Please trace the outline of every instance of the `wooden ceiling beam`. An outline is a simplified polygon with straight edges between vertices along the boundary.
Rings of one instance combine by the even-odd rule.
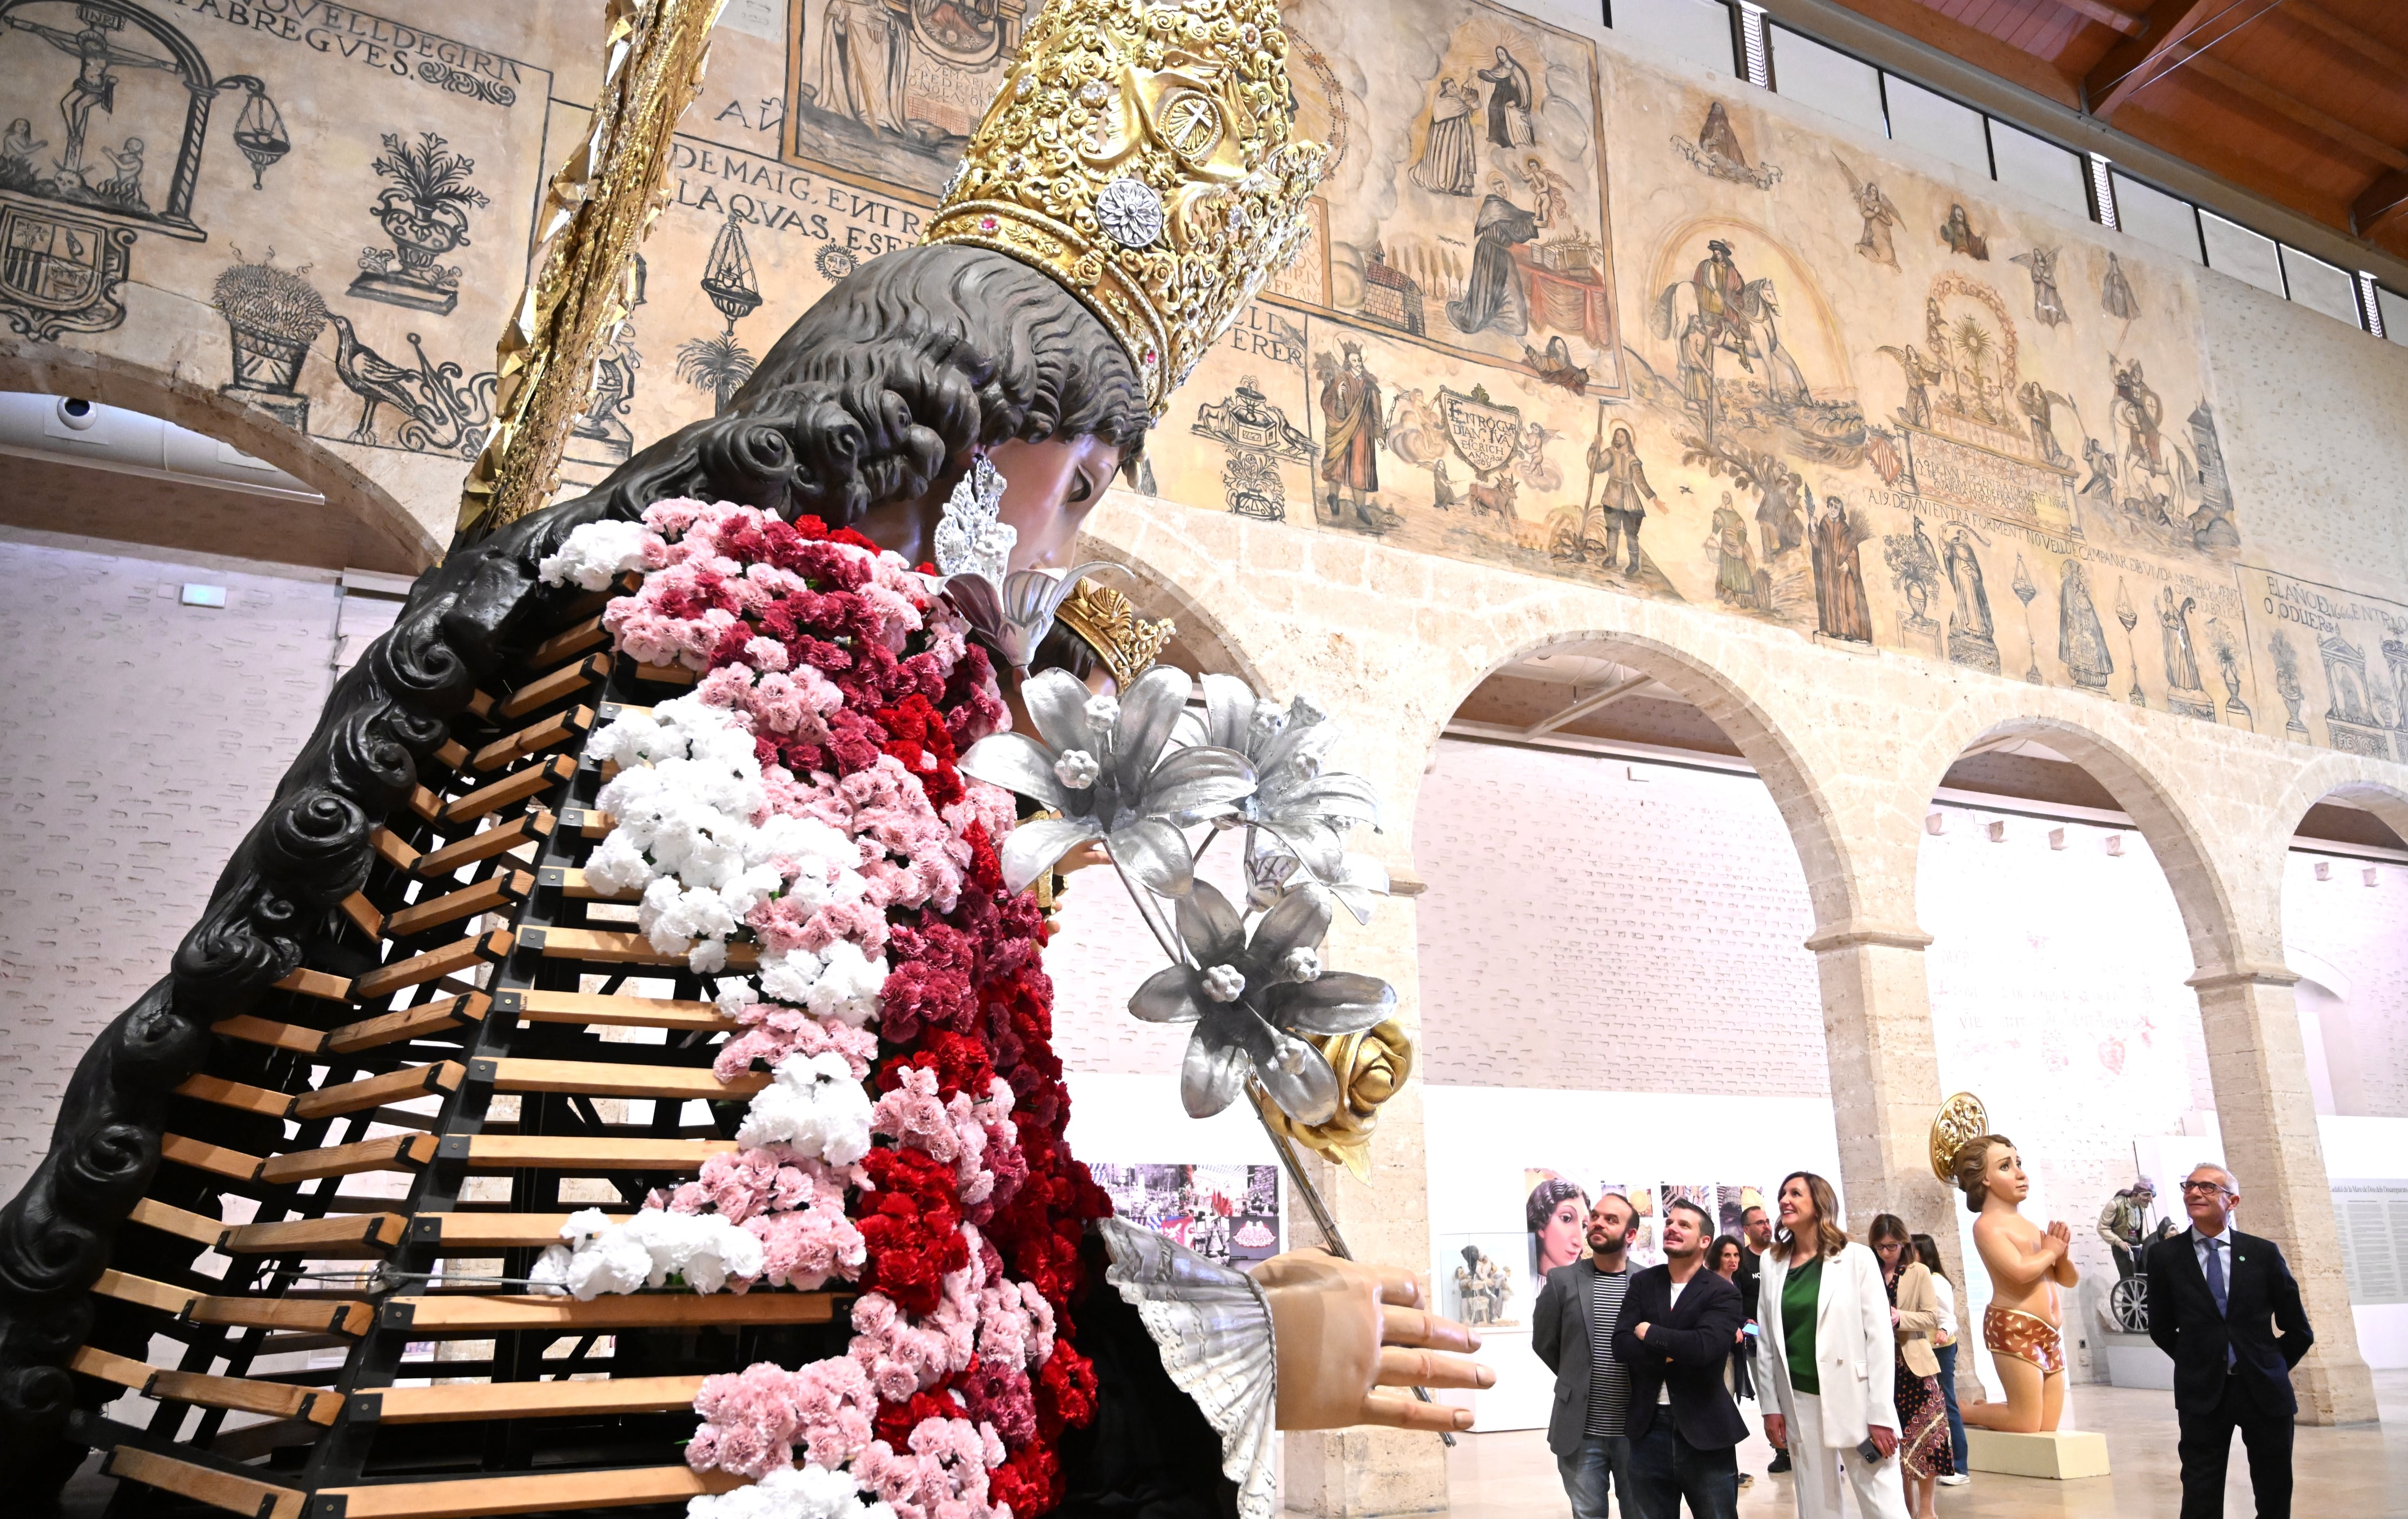
[[[2083,80],[2083,95],[2089,113],[2103,121],[2152,79],[2158,64],[2186,36],[2206,22],[2254,3],[2261,12],[2273,0],[2235,0],[2228,7],[2225,0],[2154,0],[2143,19],[2144,30],[2124,37],[2109,50]]]
[[[2408,79],[2408,54],[2308,0],[2289,0],[2282,8],[2281,15],[2316,29],[2369,61],[2386,67],[2394,80]]]
[[[2369,236],[2375,225],[2408,210],[2408,171],[2396,167],[2382,173],[2352,207],[2352,226],[2358,236]]]
[[[2202,51],[2191,56],[2180,65],[2200,78],[2207,79],[2338,144],[2400,171],[2408,171],[2408,152],[2365,133],[2229,64],[2215,54]]]
[[[2060,8],[2075,12],[2128,36],[2142,33],[2145,23],[2143,18],[2117,8],[2100,0],[2052,0]]]

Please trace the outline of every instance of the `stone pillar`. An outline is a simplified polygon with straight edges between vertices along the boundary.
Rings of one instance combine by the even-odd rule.
[[[2200,973],[2186,982],[2198,992],[2224,1154],[2242,1185],[2237,1226],[2278,1242],[2297,1280],[2317,1341],[2293,1373],[2301,1424],[2365,1424],[2378,1418],[2370,1370],[2359,1354],[2292,988],[2299,977],[2280,967],[2246,966]]]
[[[1283,1498],[1285,1509],[1320,1519],[1367,1519],[1370,1516],[1445,1512],[1449,1505],[1444,1445],[1435,1433],[1361,1426],[1340,1431],[1285,1435]],[[1345,1169],[1300,1151],[1299,1156],[1358,1260],[1409,1266],[1422,1282],[1426,1302],[1435,1311],[1442,1308],[1428,1272],[1430,1244],[1420,1082],[1415,1081],[1383,1109],[1371,1148],[1372,1180],[1366,1185]],[[1323,1242],[1300,1199],[1291,1203],[1288,1214],[1291,1249]]]
[[[1924,955],[1932,937],[1914,928],[1858,922],[1820,930],[1805,942],[1817,957],[1832,1098],[1848,1227],[1859,1239],[1874,1213],[1894,1212],[1915,1231],[1931,1233],[1956,1282],[1965,1281],[1950,1193],[1933,1179],[1928,1154],[1928,1131],[1944,1095],[1939,1084]]]
[[[1420,1282],[1426,1308],[1442,1311],[1436,1283],[1430,1277],[1431,1240],[1422,1094],[1425,1076],[1418,1067],[1404,1088],[1382,1108],[1369,1149],[1370,1182],[1299,1148],[1297,1154],[1357,1260],[1410,1268]],[[1341,1431],[1292,1433],[1285,1436],[1282,1495],[1284,1509],[1322,1519],[1368,1519],[1371,1516],[1441,1513],[1449,1508],[1445,1448],[1438,1434],[1359,1426]],[[1340,961],[1346,968],[1384,976],[1398,992],[1397,1017],[1419,1039],[1416,898],[1426,887],[1408,867],[1391,867],[1396,895],[1383,902],[1369,929],[1357,930],[1342,912],[1337,933],[1351,942]],[[1325,1243],[1302,1198],[1289,1197],[1285,1211],[1290,1249]]]

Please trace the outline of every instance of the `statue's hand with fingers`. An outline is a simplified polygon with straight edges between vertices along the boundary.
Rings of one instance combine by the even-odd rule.
[[[1283,1430],[1327,1429],[1367,1424],[1434,1431],[1469,1430],[1473,1419],[1468,1409],[1418,1401],[1406,1388],[1484,1389],[1494,1384],[1495,1372],[1469,1357],[1481,1342],[1475,1329],[1426,1311],[1415,1276],[1402,1268],[1343,1260],[1314,1249],[1277,1255],[1251,1271],[1268,1299],[1273,1320],[1277,1372],[1276,1424]]]

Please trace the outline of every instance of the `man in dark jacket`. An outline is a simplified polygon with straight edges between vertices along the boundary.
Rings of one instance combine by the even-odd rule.
[[[1704,1266],[1704,1254],[1713,1227],[1702,1206],[1678,1197],[1665,1208],[1662,1228],[1667,1263],[1635,1273],[1626,1295],[1613,1338],[1615,1354],[1629,1369],[1631,1394],[1627,1420],[1637,1508],[1644,1519],[1676,1519],[1684,1498],[1695,1519],[1735,1519],[1738,1486],[1736,1449],[1747,1428],[1724,1383],[1724,1369],[1744,1314],[1738,1287]]]
[[[2291,1510],[2293,1422],[2298,1407],[2288,1373],[2315,1342],[2296,1282],[2274,1242],[2232,1229],[2229,1219],[2241,1196],[2237,1181],[2224,1167],[2202,1164],[2182,1184],[2182,1199],[2192,1227],[2149,1247],[2146,1256],[2150,1337],[2174,1361],[2184,1519],[2215,1519],[2222,1514],[2230,1440],[2237,1426],[2247,1451],[2258,1519],[2287,1519]]]
[[[1630,1278],[1626,1254],[1636,1226],[1636,1211],[1628,1197],[1606,1192],[1591,1210],[1584,1230],[1591,1255],[1548,1272],[1533,1311],[1532,1348],[1555,1376],[1555,1392],[1548,1433],[1550,1449],[1555,1455],[1574,1519],[1608,1519],[1609,1489],[1619,1488],[1624,1519],[1634,1519],[1646,1512],[1635,1506],[1627,1426],[1630,1395],[1629,1369],[1612,1354],[1612,1337]]]

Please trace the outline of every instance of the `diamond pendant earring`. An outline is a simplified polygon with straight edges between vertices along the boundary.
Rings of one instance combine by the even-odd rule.
[[[941,576],[978,574],[998,588],[1007,577],[1010,553],[1017,541],[1017,529],[999,521],[999,506],[1007,482],[982,451],[973,455],[971,466],[955,485],[944,508],[935,537],[936,562]]]

